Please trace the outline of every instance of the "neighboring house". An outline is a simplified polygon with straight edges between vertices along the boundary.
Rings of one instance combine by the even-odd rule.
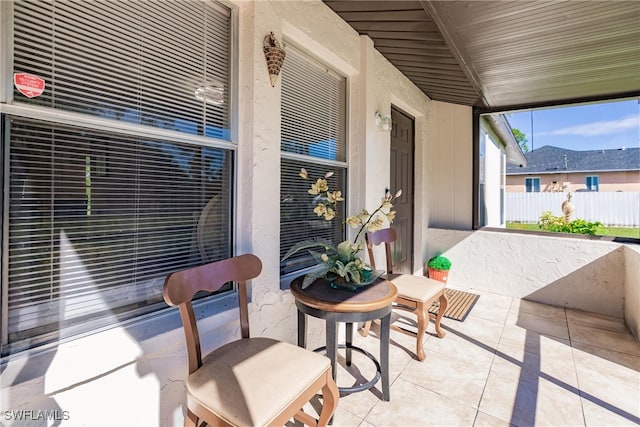
[[[581,151],[569,150],[551,146],[545,146],[525,154],[527,165],[519,166],[509,165],[506,170],[507,192],[550,192],[563,191],[636,192],[640,191],[640,148],[629,148]]]

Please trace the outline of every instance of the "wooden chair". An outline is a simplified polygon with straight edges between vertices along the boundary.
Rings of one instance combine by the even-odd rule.
[[[168,276],[164,284],[163,295],[166,302],[170,305],[179,307],[186,338],[189,374],[186,382],[187,398],[187,412],[184,426],[196,426],[201,420],[212,426],[228,425],[249,426],[283,425],[293,418],[308,425],[326,426],[334,413],[338,403],[339,391],[332,377],[330,360],[324,356],[291,344],[264,337],[249,338],[247,282],[260,274],[262,267],[261,261],[254,255],[246,254],[173,273]],[[222,346],[202,357],[197,325],[191,301],[195,293],[202,290],[215,291],[227,282],[236,282],[238,286],[241,338]],[[323,399],[322,409],[318,422],[301,408],[321,390]]]
[[[397,239],[396,231],[392,228],[387,228],[371,233],[366,233],[365,238],[371,267],[375,269],[375,262],[373,254],[373,247],[379,244],[385,244],[386,258],[387,279],[396,285],[398,292],[398,296],[395,301],[394,308],[413,313],[417,316],[417,334],[392,324],[391,329],[416,337],[416,357],[421,361],[425,359],[423,344],[424,336],[431,318],[435,319],[435,328],[437,336],[441,338],[445,336],[445,332],[441,328],[441,320],[448,304],[448,300],[445,291],[445,284],[439,281],[421,276],[416,276],[409,274],[393,274],[393,262],[391,252],[391,243]],[[439,302],[438,316],[431,314],[428,310],[437,298]],[[371,322],[367,322],[361,332],[363,336],[367,336]]]

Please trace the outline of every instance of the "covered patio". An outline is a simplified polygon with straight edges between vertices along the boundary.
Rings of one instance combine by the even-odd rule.
[[[130,156],[114,152],[114,135],[124,141],[158,139],[167,143],[164,151],[151,144],[154,160],[183,181],[179,200],[172,181],[148,198],[158,207],[179,205],[179,227],[167,222],[148,243],[154,255],[146,265],[150,273],[139,306],[144,310],[149,299],[158,305],[169,254],[183,250],[185,263],[203,262],[199,219],[207,208],[225,234],[218,242],[224,254],[254,253],[263,261],[262,274],[250,283],[251,334],[295,342],[296,310],[285,273],[281,269],[283,212],[288,195],[281,192],[283,170],[313,157],[309,153],[285,152],[283,75],[273,84],[267,72],[263,50],[265,35],[274,34],[290,52],[286,60],[312,58],[315,69],[344,82],[339,116],[345,151],[342,159],[319,159],[318,166],[343,168],[350,209],[376,205],[390,182],[390,133],[376,124],[376,116],[398,110],[410,117],[415,134],[410,265],[412,275],[422,275],[423,263],[435,254],[445,254],[454,264],[447,286],[481,295],[464,322],[444,318],[445,338],[435,337],[432,322],[425,340],[426,359],[421,363],[414,357],[415,340],[402,334],[391,333],[391,401],[381,401],[381,387],[340,398],[334,426],[619,426],[640,424],[640,251],[638,241],[510,231],[480,223],[478,209],[480,115],[508,109],[640,97],[640,6],[639,2],[319,1],[193,1],[219,12],[228,38],[209,43],[228,54],[218,90],[224,91],[220,125],[208,136],[200,124],[172,128],[161,120],[144,123],[126,122],[127,114],[106,113],[80,105],[75,112],[14,97],[10,82],[11,48],[2,54],[0,112],[7,121],[43,121],[43,144],[34,144],[48,171],[37,176],[56,177],[56,169],[39,147],[50,148],[51,123],[77,135],[77,159],[62,155],[57,160],[75,174],[67,181],[79,184],[66,192],[84,203],[87,188],[86,171],[93,166],[93,218],[121,202],[129,210],[130,199],[110,199],[111,192],[134,172]],[[96,292],[96,305],[107,314],[91,327],[70,317],[73,328],[66,330],[67,299],[50,298],[54,320],[41,326],[39,311],[25,312],[44,333],[29,324],[11,335],[3,325],[0,404],[8,425],[42,425],[41,420],[19,420],[16,415],[42,410],[60,415],[59,425],[178,426],[184,422],[186,362],[184,337],[177,311],[164,306],[121,320],[118,310],[110,311],[109,296]],[[93,292],[115,275],[101,276],[102,248],[81,251],[94,234],[66,237],[62,231],[50,241],[65,236],[66,263],[46,253],[48,278],[88,276],[86,290]],[[202,346],[205,353],[239,336],[237,292],[230,289],[196,304],[202,323]],[[177,79],[159,90],[164,71],[147,74],[145,67],[168,57],[162,45],[132,79],[134,87],[144,75],[152,92],[166,89],[176,97],[159,109],[162,116],[173,113],[173,102],[197,118],[206,101],[191,99],[199,83]],[[130,12],[118,10],[108,34],[97,23],[112,16],[96,6],[78,38],[92,32],[107,39],[102,67],[119,44],[120,31]],[[93,231],[86,204],[49,211],[35,191],[34,204],[44,212],[42,223],[58,214],[68,216],[76,231]],[[374,367],[356,356],[355,365],[338,371],[338,385],[349,386],[351,378],[369,378]],[[149,1],[156,37],[170,33],[171,16]],[[9,262],[3,258],[3,319],[22,323],[21,312],[9,319]],[[322,346],[325,336],[321,321],[310,321],[307,348]],[[39,21],[24,13],[26,53],[39,52],[28,45],[40,29]],[[380,346],[375,326],[367,338],[355,334],[355,344],[376,355]],[[201,176],[213,183],[227,204],[198,190]],[[13,22],[14,2],[0,2],[0,21]],[[149,167],[151,184],[167,177],[161,168]],[[9,210],[3,211],[3,239],[10,241]],[[11,46],[13,36],[8,26],[2,30],[1,46]],[[184,160],[169,142],[197,153]],[[95,72],[96,98],[108,87]],[[179,7],[171,13],[185,13],[185,22],[201,24],[185,9]],[[164,240],[177,227],[182,246]],[[121,299],[143,292],[125,277],[122,282],[133,289]],[[166,38],[192,44],[199,53],[200,40]],[[69,62],[81,53],[69,42]],[[95,159],[93,140],[105,140]],[[201,155],[203,171],[189,169]],[[95,57],[89,37],[86,59]],[[128,223],[118,210],[115,225]],[[206,25],[188,34],[215,30]],[[128,247],[118,257],[129,263]],[[3,243],[3,257],[9,257],[9,243]],[[307,408],[312,414],[320,403],[316,400]],[[69,79],[74,102],[76,79]],[[117,228],[107,221],[104,235]],[[18,259],[31,269],[31,257]],[[326,109],[307,112],[314,119]],[[56,193],[43,184],[42,195]],[[5,189],[13,176],[7,167]],[[314,103],[304,98],[299,110]],[[76,10],[68,18],[74,30]],[[32,190],[26,184],[16,192]]]
[[[534,236],[500,236],[487,229],[487,246],[469,236],[473,243],[464,243],[465,237],[456,237],[437,218],[433,223],[426,242],[430,253],[447,253],[461,260],[469,260],[453,276],[452,284],[482,295],[464,323],[445,318],[446,338],[437,339],[432,328],[424,346],[428,357],[422,364],[410,356],[411,340],[401,334],[392,335],[392,402],[379,401],[380,390],[342,398],[336,418],[338,425],[447,425],[487,426],[580,425],[590,426],[633,425],[640,422],[640,349],[635,307],[640,306],[637,245],[628,245],[622,266],[624,278],[624,314],[603,314],[604,300],[612,302],[610,286],[600,294],[593,273],[608,266],[604,258],[595,257],[585,273],[584,264],[569,274],[549,274],[539,268],[549,266],[549,259],[572,253],[560,263],[574,264],[572,251],[552,253],[559,241],[545,243]],[[361,34],[368,35],[378,50],[432,99],[474,106],[474,118],[486,112],[638,96],[640,87],[638,8],[632,2],[612,3],[459,2],[355,2],[327,0],[323,1]],[[358,343],[374,353],[378,347],[360,336]],[[575,243],[584,249],[593,243],[582,239]],[[547,285],[529,288],[532,281]],[[494,262],[514,250],[500,262]]]

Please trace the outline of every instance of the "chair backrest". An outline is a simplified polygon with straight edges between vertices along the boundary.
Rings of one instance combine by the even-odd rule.
[[[202,359],[199,336],[195,316],[191,302],[195,294],[199,291],[206,291],[213,292],[221,288],[225,283],[234,282],[238,284],[238,289],[240,320],[242,338],[249,338],[248,305],[246,282],[256,277],[261,273],[262,263],[256,255],[246,254],[214,262],[172,273],[166,278],[163,289],[164,300],[170,305],[179,307],[181,317],[185,333],[186,340],[190,374],[196,371],[202,364]]]
[[[378,231],[365,233],[365,237],[370,263],[372,268],[376,268],[373,252],[373,247],[380,244],[384,243],[386,255],[386,270],[387,274],[393,274],[393,263],[391,249],[391,243],[396,241],[397,234],[394,228],[386,228]]]

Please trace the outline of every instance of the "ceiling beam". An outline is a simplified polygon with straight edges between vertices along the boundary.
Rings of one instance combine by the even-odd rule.
[[[441,5],[437,2],[426,0],[421,0],[420,3],[427,14],[438,28],[445,42],[452,54],[458,62],[460,67],[463,71],[469,80],[470,85],[474,88],[482,102],[485,106],[492,105],[481,85],[479,76],[473,67],[473,63],[455,32],[453,23],[448,18]]]

